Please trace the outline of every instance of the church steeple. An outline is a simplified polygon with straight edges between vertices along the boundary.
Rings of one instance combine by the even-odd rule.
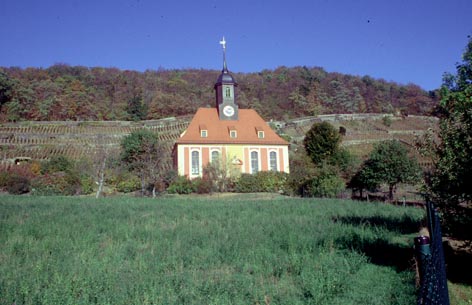
[[[218,111],[220,120],[238,120],[238,106],[235,102],[235,87],[237,87],[237,84],[232,76],[229,72],[227,68],[226,57],[226,42],[224,36],[220,43],[223,48],[223,69],[214,87],[216,95],[216,107]]]

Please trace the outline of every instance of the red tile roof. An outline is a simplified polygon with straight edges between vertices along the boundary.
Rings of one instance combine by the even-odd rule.
[[[239,120],[220,120],[216,108],[199,108],[193,118],[187,129],[176,142],[178,144],[254,144],[277,145],[288,145],[289,143],[276,134],[258,114],[257,112],[251,109],[239,109]],[[202,126],[207,127],[207,137],[202,139],[201,134]],[[230,130],[237,130],[237,138],[230,138]],[[258,131],[264,131],[264,138],[258,138]]]

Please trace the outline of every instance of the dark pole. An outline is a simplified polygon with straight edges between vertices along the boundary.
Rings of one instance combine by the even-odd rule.
[[[427,224],[431,242],[435,241],[434,240],[433,233],[434,226],[433,221],[434,223],[433,216],[433,205],[429,199],[428,198],[426,203],[427,213]]]
[[[423,284],[424,280],[424,276],[426,272],[427,266],[427,261],[430,259],[431,255],[430,242],[430,238],[426,236],[419,236],[415,238],[414,237],[415,250],[416,258],[418,266],[418,270],[420,279],[420,283]]]

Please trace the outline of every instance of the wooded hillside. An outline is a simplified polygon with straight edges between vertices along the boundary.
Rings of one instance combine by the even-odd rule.
[[[10,121],[123,120],[158,119],[167,117],[193,114],[198,107],[214,106],[214,84],[221,71],[188,69],[184,70],[150,70],[142,72],[97,67],[91,68],[58,64],[45,69],[39,68],[0,68],[0,122]],[[386,113],[429,114],[438,101],[437,92],[427,92],[413,84],[403,85],[367,76],[362,77],[327,72],[321,68],[293,67],[294,68],[280,67],[274,70],[267,70],[257,73],[233,73],[239,85],[237,101],[241,108],[252,108],[257,110],[265,120],[285,120],[318,114],[343,113]]]

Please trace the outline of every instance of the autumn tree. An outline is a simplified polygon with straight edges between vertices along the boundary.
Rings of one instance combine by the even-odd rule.
[[[214,106],[214,96],[213,85],[220,71],[191,69],[146,71],[142,72],[96,67],[92,68],[71,66],[59,64],[46,69],[34,68],[1,68],[3,74],[0,78],[0,91],[4,92],[2,85],[6,77],[13,84],[8,101],[0,99],[3,103],[2,112],[4,119],[17,120],[138,120],[193,114],[198,107]],[[318,67],[280,67],[273,70],[266,70],[256,73],[234,73],[239,84],[238,101],[240,108],[256,108],[265,119],[286,119],[301,116],[325,113],[354,112],[378,112],[400,110],[413,114],[425,114],[438,100],[417,86],[411,85],[404,86],[378,79],[348,75],[333,72],[329,73]],[[148,113],[141,107],[148,106]]]

